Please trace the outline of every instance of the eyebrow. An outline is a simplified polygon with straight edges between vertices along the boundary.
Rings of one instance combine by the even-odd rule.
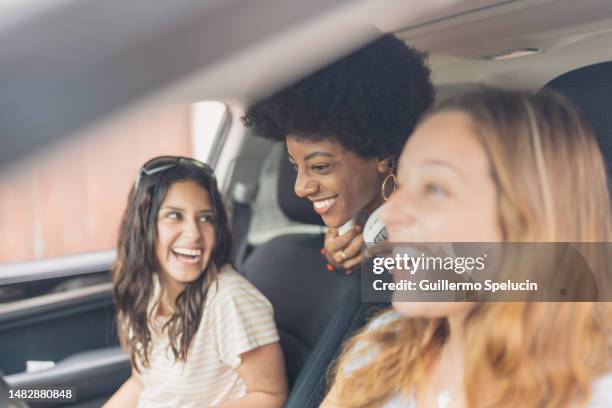
[[[443,160],[435,159],[428,159],[418,164],[423,165],[427,165],[438,166],[446,168],[457,174],[457,175],[463,177],[462,173],[459,169],[449,162]]]
[[[161,210],[171,210],[181,212],[185,211],[184,210],[183,208],[171,206],[164,206],[159,209]],[[210,209],[206,209],[198,211],[198,213],[213,213],[213,209],[212,208]]]
[[[316,151],[311,153],[310,153],[304,157],[304,161],[307,161],[315,157],[321,156],[322,157],[334,158],[336,156],[333,154],[328,152]],[[295,161],[295,160],[288,152],[288,156],[291,161]]]

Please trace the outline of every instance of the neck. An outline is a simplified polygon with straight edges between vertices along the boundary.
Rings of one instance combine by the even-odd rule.
[[[159,307],[158,310],[159,314],[166,315],[174,313],[176,306],[176,299],[180,293],[184,290],[184,285],[179,285],[175,283],[163,282],[162,289]]]
[[[449,337],[447,342],[444,347],[452,351],[454,355],[463,356],[464,330],[463,326],[465,319],[465,314],[459,314],[461,315],[448,316],[449,330]]]
[[[449,329],[449,337],[442,350],[439,362],[437,380],[438,384],[437,395],[438,399],[444,391],[446,394],[446,398],[450,398],[455,402],[451,405],[445,405],[443,406],[456,407],[465,406],[464,402],[463,388],[462,388],[464,373],[464,321],[467,314],[461,314],[448,317]],[[439,405],[443,402],[437,401]]]
[[[417,406],[423,406],[445,408],[458,408],[465,407],[465,399],[463,387],[463,363],[465,332],[463,327],[467,312],[452,315],[447,317],[449,328],[449,335],[441,350],[437,360],[417,387],[416,392]]]

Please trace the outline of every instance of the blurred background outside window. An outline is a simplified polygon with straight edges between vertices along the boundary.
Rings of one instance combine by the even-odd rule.
[[[139,168],[146,160],[159,155],[179,155],[195,157],[206,162],[226,112],[226,106],[219,102],[204,102],[196,104],[168,105],[138,111],[123,118],[68,138],[56,145],[45,148],[17,166],[0,173],[0,267],[10,263],[39,260],[79,254],[113,250],[116,244],[120,219],[127,201],[127,196]]]

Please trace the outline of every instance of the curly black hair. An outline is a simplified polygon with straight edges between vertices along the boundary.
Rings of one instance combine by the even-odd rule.
[[[344,148],[364,158],[397,157],[422,114],[433,104],[434,89],[430,79],[431,71],[426,65],[427,55],[406,45],[392,34],[384,36],[272,96],[251,106],[242,118],[245,125],[253,130],[255,135],[277,141],[284,141],[289,134],[303,139],[316,141],[331,138],[341,143]]]

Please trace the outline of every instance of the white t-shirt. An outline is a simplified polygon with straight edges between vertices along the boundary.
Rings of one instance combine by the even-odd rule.
[[[612,408],[612,372],[609,373],[595,380],[592,384],[590,394],[590,399],[585,408]],[[381,408],[417,408],[416,402],[413,394],[403,395],[398,392],[389,399],[385,403]],[[394,321],[404,317],[396,311],[392,310],[382,314],[369,323],[367,330],[377,330]],[[371,362],[376,355],[376,351],[372,350],[362,357],[350,361],[346,368],[347,374]],[[359,343],[356,346],[356,350],[366,346]]]
[[[159,333],[165,320],[159,316],[151,324],[152,346],[149,358],[149,368],[142,367],[139,362],[140,375],[144,388],[139,397],[138,408],[180,407],[184,408],[213,406],[229,400],[235,400],[245,395],[247,388],[235,369],[241,364],[240,354],[264,345],[277,342],[279,338],[273,318],[273,309],[268,300],[249,282],[229,266],[224,266],[218,276],[218,284],[213,284],[207,295],[200,325],[193,338],[185,361],[176,362],[170,348],[167,332]],[[155,300],[159,295],[159,291],[156,287]]]

